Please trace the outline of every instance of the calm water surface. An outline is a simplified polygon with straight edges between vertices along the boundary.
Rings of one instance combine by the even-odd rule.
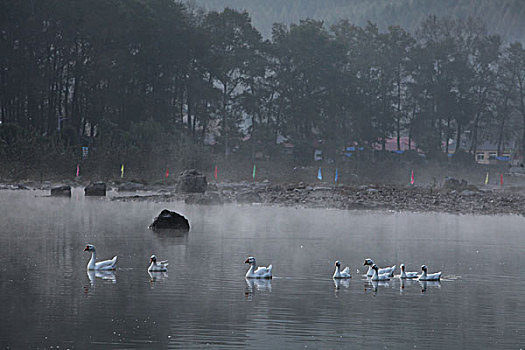
[[[252,348],[297,349],[301,348],[440,349],[525,349],[525,233],[525,218],[513,216],[458,216],[439,214],[388,213],[227,205],[213,207],[191,206],[180,203],[117,202],[98,198],[83,198],[81,189],[75,189],[72,199],[40,197],[47,193],[38,191],[0,191],[0,347],[14,349],[39,348],[115,348]],[[443,270],[445,278],[439,283],[401,282],[397,277],[387,283],[371,284],[364,277],[363,259],[370,256],[380,265],[405,263],[410,271],[418,270],[424,262],[432,272]],[[159,236],[146,228],[163,208],[179,211],[191,221],[191,233],[177,237]],[[85,269],[90,255],[82,251],[86,243],[96,244],[98,257],[104,260],[118,254],[118,270],[113,274],[88,274]],[[248,281],[243,278],[248,266],[244,262],[249,255],[254,255],[260,265],[274,264],[273,281]],[[152,253],[171,262],[168,273],[151,276],[146,270]],[[353,279],[337,284],[331,279],[335,259],[351,267]]]

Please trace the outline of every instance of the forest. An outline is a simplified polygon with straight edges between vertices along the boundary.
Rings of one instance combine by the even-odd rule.
[[[1,176],[15,178],[34,173],[59,175],[69,173],[80,161],[97,174],[117,174],[122,164],[139,172],[156,172],[166,168],[210,168],[216,159],[254,160],[259,156],[279,162],[306,164],[313,161],[314,144],[323,149],[326,158],[337,162],[338,156],[349,146],[367,150],[385,149],[386,140],[407,136],[428,159],[438,161],[450,153],[449,145],[454,143],[454,153],[472,159],[480,142],[495,142],[500,150],[515,140],[522,150],[525,142],[525,50],[520,42],[509,43],[489,31],[482,19],[427,16],[412,33],[397,25],[382,29],[372,21],[360,26],[343,19],[328,25],[320,20],[304,19],[290,25],[275,23],[270,38],[265,39],[253,25],[249,13],[228,8],[214,12],[170,0],[49,0],[29,1],[3,0],[0,4],[0,146]],[[294,147],[292,156],[282,151],[282,140]]]

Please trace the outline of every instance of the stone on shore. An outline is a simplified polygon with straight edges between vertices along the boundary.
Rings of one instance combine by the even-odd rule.
[[[239,193],[236,195],[236,199],[238,203],[262,203],[262,199],[260,195],[256,192],[251,190],[247,190],[249,191],[244,191]]]
[[[179,214],[175,212],[164,209],[154,220],[150,227],[151,229],[155,230],[164,229],[188,232],[190,228],[189,222],[184,216]]]
[[[144,190],[145,186],[139,183],[131,182],[125,182],[127,183],[120,184],[117,188],[118,191],[121,192],[134,192]]]
[[[206,176],[194,169],[189,169],[191,170],[186,170],[182,172],[179,176],[178,181],[176,188],[177,192],[182,193],[204,193],[207,188],[207,183]]]
[[[203,194],[201,193],[191,194],[185,199],[185,203],[187,204],[208,205],[219,205],[223,204],[223,202],[218,193],[214,192],[207,192]]]
[[[64,186],[59,186],[51,188],[51,196],[60,196],[71,197],[71,187],[67,185],[62,185]]]
[[[106,184],[103,182],[94,182],[96,183],[91,183],[87,186],[84,188],[85,196],[106,196]]]

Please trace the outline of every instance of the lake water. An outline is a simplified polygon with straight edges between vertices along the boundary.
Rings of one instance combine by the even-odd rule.
[[[252,206],[191,206],[180,203],[115,202],[105,198],[84,198],[81,189],[75,189],[72,198],[45,198],[43,191],[0,191],[0,347],[9,349],[154,348],[346,349],[351,348],[390,349],[525,349],[525,218],[513,216],[470,216],[352,211]],[[428,265],[429,272],[444,271],[441,283],[401,282],[397,277],[386,283],[372,284],[361,275],[367,270],[362,265],[365,257],[372,257],[379,266],[406,263],[408,271],[419,271],[422,264]],[[177,237],[159,236],[146,228],[164,207],[182,213],[191,221],[191,232]],[[85,270],[90,255],[82,250],[87,242],[96,245],[99,260],[118,256],[118,269],[114,274],[90,275]],[[270,281],[248,281],[243,277],[248,267],[243,261],[252,254],[260,265],[274,264],[274,278]],[[170,262],[168,273],[150,276],[146,270],[152,253]],[[336,259],[351,267],[353,279],[337,284],[331,279]]]

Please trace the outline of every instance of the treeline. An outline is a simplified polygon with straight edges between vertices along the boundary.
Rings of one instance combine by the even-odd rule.
[[[274,24],[271,40],[264,40],[252,25],[248,13],[229,10],[207,12],[169,0],[16,1],[5,0],[0,3],[0,155],[2,159],[37,164],[62,162],[68,166],[80,156],[80,146],[90,146],[90,159],[96,159],[100,167],[123,163],[146,167],[165,167],[169,161],[197,166],[212,143],[214,150],[229,157],[232,151],[252,155],[262,150],[271,155],[278,154],[276,140],[282,136],[295,146],[296,155],[312,158],[312,141],[324,139],[324,149],[333,159],[337,150],[357,144],[368,149],[392,137],[409,136],[430,158],[448,151],[449,140],[455,139],[460,150],[467,133],[469,140],[467,151],[475,152],[481,140],[490,140],[503,147],[505,141],[525,138],[525,51],[520,43],[504,44],[499,36],[488,34],[483,24],[474,19],[463,20],[429,17],[422,22],[414,36],[398,26],[383,32],[372,22],[362,28],[343,20],[327,28],[316,20],[305,20],[289,26]]]
[[[386,30],[389,25],[398,25],[410,32],[415,32],[420,23],[431,13],[439,17],[448,17],[456,19],[465,19],[469,17],[476,17],[485,22],[490,32],[500,34],[506,41],[525,41],[525,3],[521,0],[382,0],[268,0],[264,1],[256,0],[186,0],[187,3],[196,3],[210,11],[216,11],[228,7],[239,10],[244,10],[251,14],[254,26],[263,33],[263,37],[270,37],[273,24],[277,22],[286,24],[297,23],[302,19],[309,18],[323,21],[330,26],[341,19],[347,19],[354,24],[365,27],[368,21],[379,24],[379,30]]]

